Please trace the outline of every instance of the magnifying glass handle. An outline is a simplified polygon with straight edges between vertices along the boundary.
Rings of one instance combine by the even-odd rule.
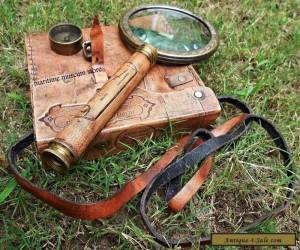
[[[87,104],[77,115],[60,133],[58,133],[55,139],[49,143],[49,147],[43,151],[41,155],[43,166],[47,169],[51,168],[61,173],[66,172],[70,167],[83,153],[92,140],[101,129],[103,129],[107,122],[109,121],[136,86],[138,85],[150,68],[155,62],[157,58],[157,52],[155,48],[149,45],[144,45],[135,52],[130,58],[105,84],[89,101]]]

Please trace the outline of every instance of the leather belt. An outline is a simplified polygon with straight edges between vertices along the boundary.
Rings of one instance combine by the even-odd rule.
[[[144,192],[141,199],[140,210],[143,220],[147,228],[157,241],[166,246],[181,245],[189,245],[197,242],[201,244],[209,244],[211,240],[209,235],[200,239],[169,239],[165,236],[158,233],[152,225],[147,214],[147,206],[152,195],[161,187],[167,185],[166,199],[170,208],[176,212],[180,211],[198,190],[208,175],[212,165],[212,154],[226,145],[236,141],[245,133],[253,122],[255,122],[266,130],[278,148],[283,159],[283,163],[286,168],[286,174],[290,179],[287,187],[289,191],[287,193],[286,200],[283,204],[272,211],[264,215],[249,225],[242,228],[237,232],[244,232],[253,228],[265,220],[276,215],[287,208],[294,194],[295,184],[295,174],[294,174],[291,154],[287,145],[283,137],[271,122],[261,117],[254,115],[245,103],[231,97],[219,97],[220,103],[230,103],[245,114],[234,117],[211,131],[202,128],[197,130],[191,135],[184,136],[171,148],[154,164],[147,170],[136,178],[125,184],[124,187],[111,197],[94,203],[77,203],[62,198],[35,185],[21,175],[17,169],[17,159],[19,154],[27,147],[34,142],[34,134],[32,132],[22,138],[16,143],[10,147],[7,153],[7,157],[9,165],[8,168],[20,186],[41,200],[65,214],[72,217],[81,219],[90,220],[112,216],[116,212],[133,197],[143,190]],[[195,164],[199,164],[199,169],[183,188],[179,191],[179,185],[180,179],[187,169]]]

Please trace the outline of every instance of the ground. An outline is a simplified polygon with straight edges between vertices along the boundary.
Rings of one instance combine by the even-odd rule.
[[[32,128],[29,84],[25,60],[24,43],[24,32],[47,31],[51,26],[59,22],[71,22],[83,27],[89,27],[94,14],[99,14],[102,23],[116,25],[123,12],[132,7],[139,5],[140,1],[77,0],[69,1],[27,1],[7,0],[0,2],[0,120],[0,249],[37,249],[41,248],[54,249],[134,249],[155,249],[160,247],[145,230],[139,214],[139,195],[134,199],[117,214],[109,219],[90,222],[72,219],[65,216],[34,198],[19,188],[6,170],[5,153],[10,144]],[[230,95],[238,97],[248,103],[254,112],[274,122],[285,137],[291,149],[298,179],[300,158],[300,42],[299,1],[202,1],[193,0],[189,1],[164,1],[166,3],[186,8],[212,22],[218,31],[220,38],[220,46],[217,52],[208,60],[194,66],[207,86],[213,89],[217,95]],[[197,236],[203,233],[231,231],[237,230],[241,223],[246,223],[284,201],[286,179],[284,173],[284,168],[278,159],[275,146],[262,130],[255,126],[240,140],[234,148],[225,148],[215,155],[214,167],[208,181],[184,211],[176,215],[168,213],[165,203],[157,196],[153,201],[149,212],[153,223],[171,237],[182,236],[191,234]],[[81,162],[65,177],[44,172],[33,149],[26,152],[21,160],[26,167],[26,176],[33,181],[65,197],[83,201],[89,201],[107,197],[131,178],[148,167],[152,159],[156,159],[172,144],[173,138],[172,130],[166,129],[165,136],[157,139],[149,139],[136,147],[113,157],[106,157],[97,161]],[[295,197],[287,211],[259,226],[255,231],[264,232],[297,232],[299,250],[300,216],[299,188]],[[183,180],[187,180],[192,173],[188,173]],[[143,3],[153,3],[157,1],[143,1]]]

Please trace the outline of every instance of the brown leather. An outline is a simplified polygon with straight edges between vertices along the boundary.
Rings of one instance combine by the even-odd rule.
[[[189,136],[185,136],[179,140],[177,144],[170,149],[153,165],[146,171],[133,180],[127,183],[121,190],[111,197],[107,199],[94,203],[77,203],[61,198],[54,194],[40,188],[36,186],[21,176],[12,171],[12,173],[20,185],[26,190],[31,193],[36,197],[60,211],[69,216],[76,218],[88,220],[93,220],[99,218],[105,218],[111,216],[115,213],[132,198],[146,187],[149,182],[177,156],[182,151],[183,147],[189,140]]]
[[[101,131],[106,124],[114,115],[118,109],[142,79],[149,70],[151,66],[150,62],[146,55],[140,52],[135,52],[117,71],[104,85],[101,89],[97,90],[94,96],[87,103],[88,108],[85,112],[85,116],[80,116],[73,118],[65,128],[56,135],[55,140],[61,142],[69,148],[70,148],[76,159],[80,157],[86,150],[88,146],[97,134],[97,133]]]
[[[204,182],[208,175],[211,169],[213,161],[213,159],[210,155],[209,157],[205,159],[202,163],[200,167],[194,175],[176,195],[169,201],[168,205],[171,210],[175,212],[180,212],[188,202],[196,193]],[[247,115],[243,114],[232,118],[216,128],[210,132],[216,137],[225,134],[233,128],[238,124],[243,121],[246,116]],[[202,140],[198,140],[195,144],[194,147],[202,144],[203,142]]]
[[[175,132],[184,128],[191,131],[199,127],[208,127],[218,116],[221,109],[218,101],[213,91],[205,86],[192,66],[169,66],[156,64],[144,78],[100,133],[96,135],[85,154],[84,159],[95,159],[106,154],[113,154],[127,148],[124,144],[133,145],[139,140],[152,136],[159,136],[164,128],[168,127],[171,121]],[[124,45],[119,36],[117,26],[102,26],[104,45],[104,66],[99,64],[95,67],[83,57],[82,50],[73,56],[62,56],[55,53],[50,49],[47,33],[27,34],[25,41],[31,92],[31,103],[33,111],[33,121],[38,151],[45,149],[50,141],[78,114],[78,110],[82,111],[81,116],[86,116],[88,109],[87,102],[106,81],[107,77],[111,77],[132,54]],[[82,29],[84,40],[90,40],[90,29]],[[203,98],[197,99],[194,95],[194,91],[203,91]],[[82,72],[82,74],[73,75]]]
[[[94,18],[92,28],[90,32],[91,43],[92,51],[92,64],[104,64],[104,52],[103,33],[99,22],[97,14]]]
[[[200,167],[194,175],[183,187],[173,198],[169,201],[168,206],[173,212],[177,212],[181,211],[188,202],[197,192],[207,177],[212,167],[213,159],[212,157],[208,157],[208,158],[204,160]]]
[[[132,198],[146,187],[154,177],[164,169],[180,154],[191,138],[190,134],[183,137],[171,148],[155,163],[150,168],[133,180],[129,182],[118,192],[110,198],[94,203],[77,203],[62,198],[54,194],[40,188],[36,186],[24,178],[13,169],[11,169],[14,176],[19,184],[26,190],[31,193],[36,197],[65,214],[72,217],[81,219],[92,220],[99,218],[105,218],[111,216],[115,213]],[[178,194],[170,201],[170,207],[175,211],[179,211],[193,195],[198,189],[206,178],[211,167],[212,160],[210,156],[208,159],[204,160],[200,167],[200,169],[192,179],[192,181],[188,182]],[[212,130],[212,133],[220,135],[224,134],[232,129],[236,125],[243,120],[244,115],[236,116],[222,125]],[[199,140],[196,145],[202,142]]]

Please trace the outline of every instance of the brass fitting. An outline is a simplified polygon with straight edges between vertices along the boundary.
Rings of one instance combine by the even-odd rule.
[[[158,57],[158,53],[156,48],[149,44],[145,44],[141,46],[135,51],[143,53],[148,59],[150,62],[151,66],[153,66],[156,62]]]
[[[51,143],[50,141],[49,147],[46,149],[41,153],[41,157],[42,163],[45,169],[52,169],[62,174],[66,173],[74,162],[75,162],[76,158],[73,153],[67,146],[60,142],[56,141],[52,141]]]

